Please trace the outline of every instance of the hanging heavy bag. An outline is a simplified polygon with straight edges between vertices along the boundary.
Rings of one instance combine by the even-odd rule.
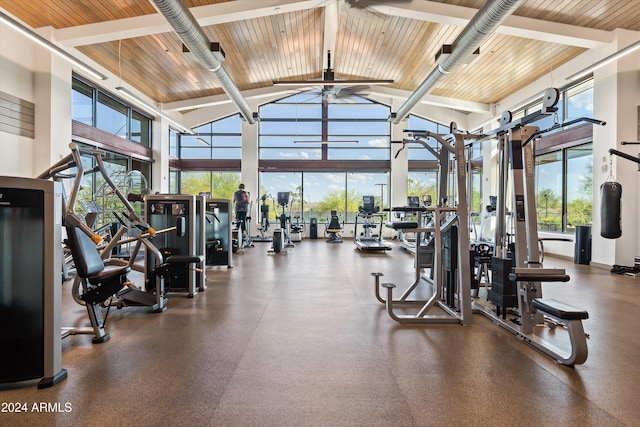
[[[613,239],[621,237],[622,232],[621,227],[621,197],[622,189],[621,184],[614,181],[607,181],[602,184],[600,188],[601,200],[601,229],[600,233],[603,238]]]

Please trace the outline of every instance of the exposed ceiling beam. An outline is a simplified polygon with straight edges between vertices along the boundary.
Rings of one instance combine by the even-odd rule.
[[[432,95],[426,95],[421,101],[422,104],[446,108],[473,113],[485,113],[490,112],[490,105],[486,104]],[[220,106],[232,103],[224,94],[221,94],[167,103],[163,103],[163,110],[168,111],[183,111],[212,106]],[[242,96],[248,100],[259,100],[259,104],[270,102],[280,98],[299,93],[305,90],[311,90],[315,87],[310,85],[307,89],[299,87],[286,89],[285,87],[279,88],[281,90],[274,91],[275,87],[266,87],[244,91],[242,91]],[[386,98],[391,98],[398,99],[403,101],[409,97],[412,92],[403,90],[386,87],[377,87],[372,87],[371,95]]]
[[[152,14],[138,17],[121,19],[60,29],[56,31],[56,40],[66,46],[78,46],[101,43],[167,32],[172,32],[172,28],[161,15]],[[226,23],[308,9],[322,6],[324,2],[317,0],[237,0],[197,7],[189,9],[201,27]]]
[[[327,52],[331,51],[331,52],[335,53],[336,40],[338,27],[338,7],[337,0],[327,0],[325,7],[324,32],[323,49],[322,53],[323,61],[323,70],[328,68],[328,57]]]
[[[585,48],[599,48],[611,42],[613,38],[611,32],[535,19],[512,15],[497,29],[495,33]],[[377,12],[388,15],[437,23],[464,27],[478,11],[478,9],[429,1],[418,2],[390,4],[370,7]]]

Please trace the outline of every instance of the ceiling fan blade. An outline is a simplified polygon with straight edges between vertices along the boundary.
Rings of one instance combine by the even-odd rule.
[[[345,3],[349,5],[350,7],[362,9],[366,8],[370,6],[374,6],[391,5],[395,3],[408,3],[413,0],[345,0]]]

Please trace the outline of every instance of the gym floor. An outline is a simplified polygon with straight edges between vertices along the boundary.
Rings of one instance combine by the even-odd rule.
[[[398,248],[383,253],[360,253],[349,239],[340,245],[305,239],[285,254],[267,255],[268,243],[258,243],[241,255],[234,255],[235,269],[215,268],[208,270],[208,289],[192,299],[177,294],[170,297],[166,313],[154,314],[141,307],[110,311],[107,326],[111,341],[93,346],[88,335],[70,336],[63,341],[63,367],[68,370],[68,378],[50,389],[37,390],[34,384],[0,385],[0,399],[3,411],[12,403],[26,403],[27,413],[0,413],[0,426],[78,426],[82,425],[157,426],[327,426],[537,425],[592,426],[638,425],[640,418],[639,389],[640,319],[640,279],[612,274],[607,270],[547,256],[545,266],[564,267],[573,279],[565,284],[545,284],[544,294],[587,310],[591,317],[584,322],[590,354],[585,364],[572,368],[556,364],[553,360],[480,315],[473,315],[473,325],[400,325],[391,320],[375,298],[371,271],[384,272],[383,279],[403,289],[412,281],[413,257]],[[63,325],[88,325],[85,310],[70,299],[70,283],[65,283]],[[49,404],[48,410],[37,412],[41,403]]]

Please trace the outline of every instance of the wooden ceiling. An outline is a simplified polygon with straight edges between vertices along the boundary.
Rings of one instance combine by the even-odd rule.
[[[393,88],[413,92],[435,67],[435,54],[442,44],[453,43],[466,21],[484,4],[484,0],[309,0],[183,0],[199,21],[210,40],[220,42],[226,53],[224,68],[241,91],[272,86],[274,80],[321,79],[327,46],[333,47],[332,64],[336,79],[394,79]],[[224,93],[215,77],[194,59],[182,52],[181,41],[164,20],[149,22],[149,18],[161,18],[149,0],[0,0],[0,7],[33,28],[53,26],[59,43],[66,47],[74,47],[128,84],[136,88],[157,102],[169,103]],[[482,44],[478,57],[440,80],[429,94],[476,103],[491,104],[546,75],[599,42],[593,30],[613,31],[616,27],[640,32],[640,7],[632,0],[527,0],[513,15],[526,21],[512,21],[535,29],[557,27],[585,40],[574,42],[555,42],[553,37],[533,37],[530,32],[518,34],[518,25],[510,24],[515,30],[497,32]]]

